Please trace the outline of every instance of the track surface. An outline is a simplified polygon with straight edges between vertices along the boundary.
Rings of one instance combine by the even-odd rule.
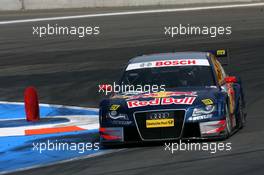
[[[54,103],[85,106],[96,106],[99,100],[96,86],[102,82],[111,82],[119,76],[123,67],[131,57],[142,54],[173,51],[194,50],[205,50],[217,48],[230,48],[232,66],[229,73],[241,76],[243,80],[248,104],[248,122],[245,128],[226,141],[232,143],[232,151],[213,154],[206,152],[179,152],[172,154],[164,151],[164,147],[160,145],[141,147],[133,147],[118,153],[42,168],[21,172],[15,174],[50,174],[64,174],[151,174],[228,174],[232,175],[263,174],[264,170],[264,119],[262,114],[264,101],[264,61],[263,57],[264,47],[264,16],[263,7],[256,7],[252,8],[229,9],[171,13],[123,16],[43,22],[6,25],[0,26],[0,100],[22,101],[24,88],[29,85],[34,85],[38,88],[40,95],[40,101],[44,103]],[[65,25],[100,25],[102,34],[100,36],[82,39],[74,37],[70,38],[61,36],[50,37],[42,39],[32,36],[32,25],[41,25],[46,23]],[[163,27],[167,25],[177,25],[181,23],[196,25],[229,25],[233,27],[231,36],[227,37],[212,38],[199,36],[184,37],[172,39],[164,36]]]

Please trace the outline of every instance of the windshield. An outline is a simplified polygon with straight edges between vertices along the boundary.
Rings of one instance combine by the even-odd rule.
[[[133,86],[142,85],[165,85],[165,88],[191,87],[193,87],[215,86],[215,84],[212,71],[210,67],[211,66],[175,66],[171,67],[153,68],[148,68],[138,69],[126,71],[122,78],[121,82],[128,85],[135,85]]]

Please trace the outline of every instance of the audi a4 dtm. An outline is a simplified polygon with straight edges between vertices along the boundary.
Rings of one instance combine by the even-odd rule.
[[[121,144],[131,142],[161,141],[183,139],[206,139],[227,138],[235,131],[243,127],[245,123],[245,101],[241,81],[236,77],[227,75],[220,62],[222,58],[227,56],[226,50],[219,50],[211,52],[184,52],[156,54],[139,56],[130,60],[119,83],[131,86],[143,85],[157,85],[165,87],[165,91],[149,92],[125,92],[115,93],[109,98],[102,100],[100,104],[99,118],[100,126],[99,130],[100,134],[100,140],[102,144]]]

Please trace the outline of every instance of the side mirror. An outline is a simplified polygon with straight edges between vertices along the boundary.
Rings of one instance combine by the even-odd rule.
[[[237,78],[234,76],[227,76],[229,77],[225,77],[225,82],[228,83],[237,83]]]

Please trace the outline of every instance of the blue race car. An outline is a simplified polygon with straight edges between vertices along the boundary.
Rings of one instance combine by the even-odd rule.
[[[139,56],[131,59],[126,67],[120,82],[118,82],[119,87],[117,92],[111,87],[114,92],[110,97],[101,101],[99,115],[100,131],[100,140],[103,145],[112,144],[120,144],[132,142],[163,141],[183,139],[223,139],[227,138],[245,125],[246,112],[245,111],[245,101],[242,87],[241,80],[236,77],[227,75],[220,62],[222,57],[227,57],[227,50],[218,50],[211,52],[183,52],[156,54]]]

